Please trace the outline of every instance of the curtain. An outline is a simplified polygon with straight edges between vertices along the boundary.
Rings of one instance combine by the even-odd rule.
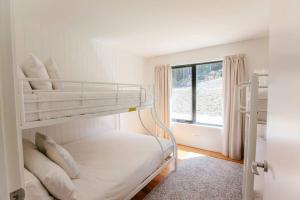
[[[158,116],[165,126],[170,128],[170,113],[171,83],[171,69],[170,65],[160,65],[155,67],[155,81],[154,85],[155,89],[155,99],[156,109]],[[158,126],[156,126],[156,134],[161,137],[166,138],[167,138],[167,133],[162,129]]]
[[[246,97],[244,93],[238,92],[237,87],[238,84],[247,80],[246,71],[246,60],[245,55],[234,55],[232,56],[226,56],[223,61],[223,80],[224,102],[224,116],[223,149],[223,154],[229,158],[239,160],[243,159],[243,145],[245,126],[245,116],[239,112],[238,108],[239,104],[245,105]]]

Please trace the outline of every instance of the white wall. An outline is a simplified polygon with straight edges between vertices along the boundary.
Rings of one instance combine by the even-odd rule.
[[[296,200],[300,198],[300,158],[299,154],[300,150],[300,108],[299,104],[300,100],[300,44],[300,11],[299,13],[300,4],[300,0],[272,0],[271,5],[270,45],[270,56],[269,99],[267,137],[267,159],[269,163],[269,171],[266,175],[265,192],[264,199],[269,200],[279,200],[283,199]]]
[[[106,41],[94,38],[93,34],[93,30],[66,24],[59,24],[59,16],[55,16],[55,11],[51,12],[52,16],[46,16],[39,12],[39,6],[46,6],[50,0],[46,0],[36,6],[35,1],[15,1],[15,17],[16,63],[21,64],[30,52],[36,55],[43,61],[46,61],[49,57],[53,57],[58,63],[63,78],[67,79],[78,80],[106,82],[139,83],[143,83],[143,69],[144,61],[143,57],[137,56],[121,50],[112,47]],[[71,135],[81,137],[81,133],[92,132],[99,132],[106,129],[116,128],[118,125],[118,116],[111,116],[104,119],[100,118],[71,123],[54,127],[49,127],[27,131],[26,133],[38,130],[48,134],[57,135],[56,139],[62,142],[70,141]],[[135,114],[121,115],[121,119],[126,122],[124,128],[128,129],[141,130],[137,123],[133,122],[136,118]],[[64,131],[66,136],[60,136]]]
[[[216,46],[178,53],[171,54],[155,57],[149,58],[145,60],[145,64],[147,67],[144,72],[149,76],[145,76],[146,80],[146,83],[153,83],[154,76],[150,76],[153,72],[154,66],[158,64],[166,64],[177,65],[197,63],[213,61],[218,60],[222,60],[224,56],[243,53],[247,55],[247,63],[251,72],[255,69],[258,71],[265,71],[268,67],[269,63],[268,56],[268,38],[259,38],[261,39],[250,40],[234,43]]]
[[[220,60],[226,55],[239,54],[243,53],[247,55],[247,63],[250,73],[254,71],[259,72],[267,72],[268,66],[268,38],[259,38],[261,39],[251,40],[206,48],[190,51],[172,54],[151,58],[146,59],[145,64],[146,65],[145,72],[145,82],[148,84],[152,84],[154,80],[154,67],[159,64],[167,64],[176,65],[197,63]],[[182,124],[174,123],[172,127],[178,143],[214,151],[220,152],[222,148],[222,129],[219,128],[195,125]]]

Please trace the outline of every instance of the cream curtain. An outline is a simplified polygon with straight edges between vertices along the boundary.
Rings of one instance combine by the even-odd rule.
[[[171,83],[171,69],[170,65],[160,65],[155,67],[155,96],[156,110],[158,115],[160,119],[164,124],[165,126],[170,127],[170,113]],[[167,137],[167,133],[162,129],[158,126],[156,126],[156,133],[158,136],[166,138]]]
[[[246,98],[244,93],[239,93],[237,90],[237,86],[238,84],[247,80],[246,65],[246,60],[245,55],[234,55],[232,56],[226,56],[223,61],[223,72],[224,110],[224,116],[223,149],[223,154],[233,159],[239,160],[243,159],[243,143],[245,127],[245,117],[237,110],[239,101],[244,105]]]

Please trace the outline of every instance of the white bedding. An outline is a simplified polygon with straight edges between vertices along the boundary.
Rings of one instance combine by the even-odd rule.
[[[162,156],[160,147],[154,137],[140,134],[117,132],[111,132],[90,137],[74,142],[63,145],[75,159],[79,166],[81,175],[79,179],[74,179],[73,181],[76,187],[79,199],[80,200],[122,200],[153,172],[158,168],[162,160]],[[171,142],[167,140],[161,139],[166,150],[165,157],[171,153],[173,147]]]
[[[87,114],[95,113],[103,111],[122,109],[131,107],[135,107],[139,106],[140,100],[140,92],[136,91],[123,91],[119,93],[119,100],[120,101],[116,102],[116,93],[111,92],[107,91],[102,93],[95,93],[91,92],[84,94],[86,98],[91,100],[80,101],[81,96],[81,92],[72,92],[68,93],[56,92],[32,93],[24,94],[25,108],[24,108],[26,113],[25,117],[25,121],[28,122],[66,117]],[[142,101],[145,105],[148,103],[142,94]],[[31,112],[34,111],[43,110],[45,111],[50,109],[54,111],[40,112]],[[46,102],[28,102],[33,100],[41,100]],[[72,108],[74,109],[60,110],[64,108]],[[59,99],[63,101],[48,101],[51,100],[55,100]],[[88,106],[97,106],[95,107],[90,107]],[[97,99],[91,99],[93,98],[99,98]],[[69,101],[65,100],[69,98]]]

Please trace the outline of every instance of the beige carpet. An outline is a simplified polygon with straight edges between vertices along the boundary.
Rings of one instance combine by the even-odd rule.
[[[172,173],[160,184],[146,196],[145,200],[242,200],[242,178],[243,168],[241,164],[231,162],[214,158],[204,156],[200,157],[190,158],[179,162],[177,173]]]

